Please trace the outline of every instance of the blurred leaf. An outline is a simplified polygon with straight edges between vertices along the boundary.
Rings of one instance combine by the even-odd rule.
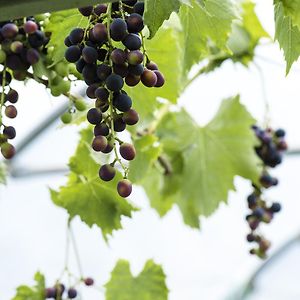
[[[204,127],[200,128],[184,110],[174,113],[170,113],[165,116],[157,128],[157,133],[165,161],[154,164],[142,182],[154,208],[163,216],[175,202],[178,205],[187,224],[194,227],[199,227],[199,216],[208,216],[214,212],[222,201],[226,202],[229,190],[234,190],[233,180],[234,176],[238,175],[256,182],[260,172],[259,161],[254,151],[256,140],[250,128],[256,122],[239,101],[239,96],[224,101],[214,119]],[[171,167],[171,172],[166,172],[166,165]]]
[[[168,300],[168,289],[166,285],[166,277],[162,269],[162,267],[156,264],[151,260],[147,262],[143,270],[137,277],[133,277],[130,270],[130,266],[128,262],[124,260],[119,260],[117,264],[111,274],[111,279],[106,285],[106,300],[130,300],[134,299],[143,300]]]
[[[51,198],[55,204],[66,209],[72,218],[78,215],[84,223],[90,226],[97,225],[102,229],[102,233],[105,239],[107,239],[107,235],[112,233],[114,230],[121,229],[121,216],[131,217],[131,213],[136,209],[127,202],[127,201],[119,196],[116,189],[117,183],[122,177],[119,172],[113,181],[107,183],[100,180],[98,173],[100,166],[92,156],[91,143],[93,134],[91,130],[86,129],[81,132],[81,138],[75,154],[70,160],[69,166],[71,171],[69,177],[69,181],[66,186],[60,187],[59,191],[51,190]]]
[[[284,16],[284,9],[282,3],[278,2],[275,6],[275,20],[276,30],[275,37],[278,41],[280,45],[281,49],[283,49],[287,65],[286,70],[286,74],[288,74],[290,70],[293,63],[298,60],[300,53],[300,31],[298,27],[294,25],[291,16]]]
[[[298,26],[300,30],[300,1],[298,0],[275,0],[275,2],[281,2],[283,6],[284,10],[284,14],[291,17],[292,19],[293,24]]]
[[[182,5],[180,11],[180,17],[183,29],[184,61],[184,70],[188,72],[192,66],[206,56],[210,54],[209,47],[209,43],[213,43],[221,50],[227,52],[229,51],[227,47],[227,42],[231,29],[232,22],[236,17],[235,7],[230,0],[208,0],[204,1],[205,7],[196,0],[191,0],[192,6]]]
[[[36,285],[33,287],[26,286],[22,285],[17,288],[17,293],[13,299],[11,300],[44,300],[45,298],[45,280],[44,275],[43,275],[39,272],[35,274],[34,280],[36,281]]]
[[[0,184],[6,184],[7,169],[5,164],[2,162],[0,162]]]
[[[84,17],[79,13],[77,9],[73,9],[69,10],[65,10],[57,12],[52,13],[49,19],[49,22],[44,30],[51,33],[51,38],[46,48],[54,47],[53,51],[51,51],[51,56],[54,64],[58,63],[59,61],[63,60],[65,51],[66,51],[66,47],[64,44],[64,40],[75,27],[80,27],[85,28],[88,24],[88,18]]]

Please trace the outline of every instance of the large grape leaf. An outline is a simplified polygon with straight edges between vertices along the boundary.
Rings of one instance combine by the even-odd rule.
[[[183,33],[184,57],[184,69],[187,71],[202,58],[209,54],[209,43],[213,43],[220,49],[228,52],[227,42],[231,29],[232,22],[236,17],[235,5],[229,0],[208,0],[204,1],[204,5],[202,5],[196,0],[191,0],[192,6],[182,5],[179,13],[183,29]]]
[[[51,33],[51,37],[49,42],[47,46],[49,48],[54,48],[51,52],[51,57],[53,61],[53,64],[55,64],[63,59],[66,48],[64,44],[64,40],[75,27],[80,27],[85,28],[88,24],[88,18],[83,17],[78,11],[77,9],[73,9],[69,10],[66,10],[52,13],[49,19],[49,22],[46,27],[44,31]]]
[[[274,2],[281,2],[283,6],[285,15],[287,15],[291,17],[294,25],[297,25],[299,28],[300,30],[300,1],[298,0],[277,0]]]
[[[284,52],[285,59],[287,64],[286,73],[288,74],[290,70],[293,63],[299,59],[300,53],[300,31],[298,26],[294,25],[291,16],[284,16],[284,9],[282,3],[278,2],[275,6],[275,19],[276,31],[275,36]]]
[[[17,288],[17,292],[15,296],[12,300],[44,300],[45,298],[45,280],[44,275],[40,274],[42,273],[37,272],[34,277],[36,284],[34,287],[25,286],[25,285],[20,286]]]
[[[168,300],[168,289],[166,285],[166,277],[163,271],[162,267],[156,264],[151,260],[147,262],[143,270],[137,277],[133,277],[130,270],[130,266],[128,262],[120,259],[112,272],[110,281],[106,285],[106,300],[130,300],[134,299],[143,300]]]
[[[156,133],[162,148],[160,155],[162,160],[154,162],[149,160],[150,167],[148,173],[141,182],[149,197],[152,205],[162,216],[176,203],[179,207],[187,224],[194,227],[199,227],[199,216],[208,216],[216,210],[222,201],[226,202],[229,190],[234,190],[233,178],[238,175],[256,182],[260,172],[259,161],[254,152],[256,140],[250,128],[255,122],[244,106],[240,104],[238,96],[224,101],[215,117],[204,127],[199,127],[186,111],[168,113],[158,126]],[[132,166],[138,168],[137,164]],[[138,152],[137,156],[142,155]]]
[[[165,85],[161,88],[148,88],[140,84],[134,88],[127,87],[126,90],[133,100],[135,109],[140,113],[141,119],[145,119],[150,114],[154,112],[158,105],[157,98],[163,98],[175,103],[176,103],[182,91],[184,82],[182,75],[182,62],[183,56],[182,47],[180,44],[179,33],[175,26],[161,28],[157,33],[153,39],[144,41],[147,50],[147,54],[150,59],[158,64],[160,71],[164,74],[166,81]]]
[[[102,233],[105,238],[115,230],[122,228],[121,223],[121,216],[131,217],[131,212],[136,209],[129,204],[126,200],[120,197],[116,191],[117,181],[121,179],[121,175],[118,173],[113,181],[108,183],[102,182],[98,176],[99,165],[96,161],[96,158],[92,156],[90,143],[92,139],[92,131],[88,129],[81,131],[81,138],[75,154],[70,160],[69,166],[71,171],[69,177],[69,181],[66,186],[60,187],[59,191],[51,190],[51,196],[54,203],[66,209],[72,218],[78,215],[88,226],[97,225],[102,229]]]
[[[148,26],[150,33],[150,39],[154,36],[165,20],[168,20],[172,12],[178,12],[181,4],[180,0],[167,0],[169,1],[161,0],[146,0],[145,3],[145,12],[144,16],[145,20],[145,24]]]

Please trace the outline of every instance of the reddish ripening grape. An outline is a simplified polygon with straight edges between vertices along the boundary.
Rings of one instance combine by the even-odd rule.
[[[98,23],[93,27],[92,32],[92,34],[95,41],[100,43],[104,43],[108,38],[108,34],[107,29],[105,25],[100,23]]]
[[[100,152],[104,150],[107,146],[107,144],[108,142],[106,137],[102,136],[101,137],[100,135],[95,137],[92,143],[92,147],[96,152]]]
[[[56,289],[53,287],[49,288],[46,288],[45,292],[45,296],[47,299],[51,298],[55,299],[56,297]]]
[[[129,52],[128,51],[127,57],[128,63],[131,65],[137,65],[142,63],[144,59],[144,56],[142,52],[138,50],[134,50]]]
[[[31,34],[35,33],[38,29],[38,27],[37,23],[34,22],[30,20],[28,21],[24,24],[24,30],[27,34]]]
[[[102,114],[97,108],[93,108],[89,110],[87,114],[87,118],[89,122],[90,123],[94,125],[100,124],[102,120]]]
[[[130,126],[137,124],[139,120],[139,116],[137,112],[135,110],[131,109],[130,110],[124,113],[122,118],[124,122],[128,125],[132,125]]]
[[[9,102],[15,104],[13,103],[17,103],[19,96],[17,91],[13,89],[10,89],[6,96],[5,95],[5,100]]]
[[[122,179],[124,180],[119,181],[117,186],[117,190],[120,196],[124,198],[127,198],[132,192],[132,185],[130,181],[126,179]]]
[[[127,56],[125,52],[121,49],[117,49],[119,48],[115,49],[114,49],[111,54],[111,59],[115,64],[120,65],[124,64],[126,62]]]
[[[157,77],[154,71],[149,70],[145,69],[141,77],[141,80],[143,84],[147,87],[154,87],[157,83]]]
[[[107,182],[113,180],[116,174],[116,170],[115,169],[112,165],[108,164],[101,166],[100,170],[99,171],[99,176],[102,180]]]
[[[107,154],[111,152],[112,152],[113,148],[114,150],[114,146],[113,142],[109,141],[106,148],[102,151],[103,153]]]
[[[28,62],[32,65],[36,64],[39,60],[40,59],[40,55],[38,51],[36,49],[32,48],[28,50],[26,56]]]
[[[15,154],[15,150],[14,146],[9,143],[5,143],[1,145],[1,152],[4,158],[7,159],[11,159]]]
[[[119,151],[122,157],[126,160],[130,161],[134,159],[136,155],[136,151],[133,145],[127,143],[123,143],[120,147]]]
[[[140,76],[136,76],[131,74],[128,74],[125,79],[126,84],[131,87],[133,87],[137,85],[139,85],[137,84],[141,81],[141,77]]]
[[[86,286],[92,286],[94,284],[94,280],[92,278],[88,277],[84,279],[84,282]]]
[[[8,106],[7,106],[5,110],[5,114],[7,117],[12,119],[16,117],[17,115],[17,110],[15,106],[11,105],[10,105]]]
[[[1,32],[2,36],[6,39],[11,39],[15,37],[18,33],[19,30],[17,26],[13,23],[10,23],[6,24],[2,27]]]
[[[155,71],[153,70],[158,70],[158,68],[157,64],[151,61],[146,64],[147,69],[151,70]]]
[[[8,139],[14,139],[16,136],[16,132],[15,128],[11,126],[8,126],[4,128],[3,133]]]

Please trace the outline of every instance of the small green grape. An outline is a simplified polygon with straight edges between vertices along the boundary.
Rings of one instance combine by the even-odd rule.
[[[51,85],[53,86],[57,86],[63,81],[63,77],[62,77],[58,75],[54,77],[51,81]]]
[[[61,121],[65,124],[70,124],[72,121],[72,114],[69,112],[64,113],[61,117]]]
[[[68,68],[68,64],[67,63],[62,61],[62,62],[57,63],[54,68],[58,75],[59,75],[63,77],[68,76],[69,72]]]
[[[87,107],[86,108],[86,104],[83,99],[79,99],[75,101],[75,106],[78,111],[85,111]]]
[[[51,92],[52,96],[57,97],[61,95],[62,94],[60,90],[59,86],[55,85],[52,85],[51,88]]]
[[[71,85],[70,81],[66,80],[62,80],[58,85],[59,88],[62,95],[63,94],[68,93],[70,91]]]
[[[4,61],[6,60],[6,55],[5,51],[1,50],[0,51],[0,62],[1,64],[5,62]]]

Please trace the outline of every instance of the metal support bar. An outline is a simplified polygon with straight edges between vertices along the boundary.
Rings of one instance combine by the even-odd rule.
[[[14,0],[10,1],[6,0],[0,0],[0,21],[3,21],[30,16],[43,13],[56,11],[87,6],[90,5],[94,5],[102,3],[114,2],[118,0],[69,0],[65,1],[61,0]]]

